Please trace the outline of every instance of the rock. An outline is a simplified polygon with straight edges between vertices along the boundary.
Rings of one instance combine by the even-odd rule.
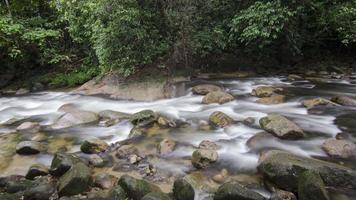
[[[333,97],[331,100],[331,101],[344,106],[356,107],[356,100],[350,97],[346,96],[335,96],[337,97]]]
[[[329,139],[328,139],[322,144],[322,148],[329,156],[337,158],[344,158],[342,159],[354,158],[356,155],[356,144],[353,143],[353,142],[345,140],[339,140],[331,138]]]
[[[35,122],[25,122],[23,123],[16,128],[17,131],[25,133],[35,133],[39,131],[40,130],[40,126],[39,123]]]
[[[50,169],[50,174],[57,177],[61,176],[65,173],[75,164],[81,161],[80,160],[80,159],[70,154],[62,153],[56,153],[52,161]]]
[[[270,105],[284,103],[286,99],[287,98],[283,95],[273,95],[269,97],[264,97],[257,100],[256,102],[261,104]]]
[[[102,189],[110,189],[114,187],[117,182],[118,178],[114,176],[106,173],[100,173],[96,175],[95,174],[94,181],[94,186],[98,187]]]
[[[247,140],[246,144],[249,148],[257,150],[261,148],[263,148],[263,144],[265,144],[265,142],[273,138],[274,137],[270,134],[265,132],[261,132],[257,133],[253,136]]]
[[[259,122],[261,127],[268,132],[282,139],[296,139],[303,138],[305,135],[302,129],[293,122],[282,116],[278,114],[268,114],[268,116],[261,118]]]
[[[326,99],[322,98],[313,98],[315,99],[304,100],[302,104],[304,104],[302,105],[309,109],[313,108],[317,106],[333,106],[338,105]]]
[[[189,182],[182,178],[180,179],[175,180],[173,187],[173,194],[176,200],[194,200],[195,195],[195,191],[193,187]]]
[[[222,169],[220,173],[217,174],[212,177],[213,180],[218,183],[222,183],[225,182],[225,181],[228,176],[229,175],[227,170],[226,169]]]
[[[108,193],[106,191],[100,190],[92,190],[94,191],[89,191],[91,192],[87,193],[85,200],[108,200],[107,195],[108,197]]]
[[[55,195],[56,191],[56,188],[54,184],[49,182],[46,180],[47,181],[42,181],[35,186],[28,189],[24,192],[24,200],[46,200],[51,199],[51,197]]]
[[[295,74],[292,74],[288,75],[287,79],[291,81],[303,80],[304,79],[300,76]]]
[[[41,176],[45,176],[49,174],[49,171],[48,167],[45,166],[41,164],[35,164],[31,166],[30,167],[26,175],[26,178],[32,180],[36,177]]]
[[[226,183],[225,183],[219,187],[214,197],[214,200],[231,200],[235,199],[248,200],[266,200],[263,196],[258,193],[248,189],[236,181],[231,181]]]
[[[168,154],[174,151],[176,144],[176,142],[174,140],[170,139],[165,139],[161,141],[158,148],[159,153],[162,155]]]
[[[154,192],[161,192],[161,191],[159,187],[144,180],[136,179],[128,175],[123,175],[120,179],[119,181],[119,185],[126,191],[127,195],[134,200],[140,200],[146,195],[149,193]]]
[[[32,138],[31,136],[31,141],[35,141],[40,142],[46,141],[48,139],[46,135],[47,134],[41,133],[36,133],[35,136],[34,134]]]
[[[14,193],[23,192],[28,189],[35,186],[35,183],[32,181],[28,180],[23,177],[22,178],[18,177],[18,178],[13,177],[9,177],[6,181],[4,185],[4,191],[8,193]]]
[[[275,92],[279,91],[281,89],[277,89],[269,86],[260,86],[254,89],[253,90],[251,94],[254,96],[262,98],[263,97],[269,97],[275,94]]]
[[[213,126],[223,128],[229,126],[233,123],[233,119],[224,113],[219,111],[215,111],[209,116],[209,120],[210,122]]]
[[[90,139],[86,139],[82,144],[80,148],[83,153],[90,154],[94,154],[103,152],[107,150],[109,146],[106,142],[96,138],[92,138]]]
[[[94,112],[78,110],[77,109],[72,112],[70,112],[66,113],[59,118],[52,126],[53,129],[60,129],[67,128],[75,126],[93,123],[98,122],[99,118],[99,116],[95,113]]]
[[[164,128],[173,128],[177,126],[175,122],[165,117],[161,116],[160,116],[157,121],[158,125]]]
[[[218,160],[218,155],[217,151],[213,150],[205,149],[199,149],[195,151],[194,151],[192,155],[192,162],[193,166],[199,169],[201,168],[205,168],[207,167]]]
[[[18,200],[18,197],[16,195],[12,194],[4,193],[0,193],[0,199],[3,200]]]
[[[217,150],[219,148],[217,144],[208,140],[204,140],[200,143],[198,148],[201,149],[213,150]]]
[[[279,190],[275,191],[277,192],[272,193],[272,194],[269,200],[297,200],[296,196],[292,193],[287,191]]]
[[[18,143],[16,147],[16,153],[20,154],[21,155],[31,155],[40,153],[43,149],[43,145],[42,147],[41,143],[34,141],[23,141],[19,143]]]
[[[129,160],[130,164],[136,164],[143,158],[141,158],[135,154],[129,156]]]
[[[201,84],[203,85],[198,85],[193,87],[192,90],[193,94],[201,95],[205,95],[211,92],[223,92],[223,89],[220,87],[215,85],[209,84]]]
[[[111,200],[124,200],[128,199],[125,191],[124,190],[121,186],[117,185],[118,186],[114,186],[110,191],[109,189],[108,195],[108,199]]]
[[[212,128],[209,123],[210,122],[208,122],[204,120],[200,120],[199,123],[199,130],[204,131],[210,131]]]
[[[340,165],[319,160],[312,158],[308,158],[295,155],[284,151],[276,150],[271,150],[262,154],[259,161],[258,170],[266,178],[275,184],[281,189],[289,191],[296,192],[298,187],[298,178],[304,171],[311,170],[319,173],[321,177],[324,181],[325,185],[329,187],[339,188],[345,190],[356,190],[356,171],[346,167]]]
[[[325,188],[323,181],[318,173],[314,171],[309,170],[304,172],[299,176],[298,187],[298,196],[299,200],[328,200],[330,199],[328,194]]]
[[[95,167],[104,167],[105,163],[104,159],[100,157],[100,156],[96,154],[93,154],[89,156],[89,164]]]
[[[131,115],[131,114],[120,112],[115,111],[111,110],[104,110],[100,112],[99,111],[99,115],[100,119],[104,119],[115,120],[118,122],[125,119],[130,119]]]
[[[128,138],[131,139],[138,139],[143,137],[146,136],[147,132],[147,129],[145,128],[137,127],[133,127],[130,131]]]
[[[171,200],[171,198],[166,194],[162,192],[153,192],[149,193],[142,198],[141,200]]]
[[[71,103],[66,103],[68,104],[64,104],[57,109],[58,112],[63,112],[67,113],[74,112],[77,110],[78,110],[78,109],[75,104]]]
[[[29,90],[24,88],[19,88],[21,89],[17,90],[15,94],[18,95],[24,95],[30,93],[30,91]]]
[[[150,110],[145,110],[141,111],[132,115],[130,119],[130,122],[134,125],[138,127],[144,127],[152,124],[157,121],[158,116],[157,115],[154,111]]]
[[[256,120],[254,120],[256,119],[252,117],[248,117],[244,119],[243,122],[244,124],[250,126],[254,124]]]
[[[120,159],[127,158],[131,155],[136,154],[137,156],[138,152],[138,149],[133,145],[124,145],[122,146],[118,149],[116,151],[115,156]]]
[[[80,162],[78,162],[71,167],[59,180],[58,187],[58,191],[60,196],[70,196],[74,195],[79,194],[88,190],[91,183],[91,170],[84,163]]]
[[[211,104],[215,103],[222,104],[232,101],[235,99],[231,94],[225,92],[221,92],[219,91],[217,92],[211,92],[209,93],[205,96],[204,97],[202,101],[203,104]]]

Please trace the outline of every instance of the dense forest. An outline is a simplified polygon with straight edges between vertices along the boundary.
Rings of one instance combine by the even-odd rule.
[[[153,67],[166,70],[179,69],[194,69],[217,70],[227,65],[234,66],[234,60],[250,60],[254,65],[265,68],[276,66],[292,67],[301,59],[322,59],[321,55],[353,55],[356,39],[356,0],[350,0],[152,0],[2,0],[0,10],[0,50],[2,81],[24,77],[29,72],[46,75],[39,78],[57,85],[73,85],[82,83],[100,74],[114,72],[126,77],[148,67]]]

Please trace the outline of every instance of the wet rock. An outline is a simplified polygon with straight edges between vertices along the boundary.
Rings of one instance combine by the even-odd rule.
[[[250,126],[254,124],[256,120],[254,119],[256,118],[250,117],[246,118],[243,120],[243,122],[245,125],[249,125]]]
[[[173,194],[176,200],[194,200],[195,195],[195,191],[192,185],[186,180],[182,178],[180,179],[175,180],[173,187]]]
[[[199,169],[201,168],[205,168],[207,167],[218,160],[218,155],[217,151],[213,150],[205,149],[199,149],[195,151],[194,151],[192,155],[192,162],[193,166]]]
[[[203,85],[198,85],[193,87],[192,90],[193,94],[201,95],[205,95],[211,92],[223,92],[223,89],[220,87],[215,85],[209,84],[201,84]]]
[[[31,155],[40,153],[43,149],[43,147],[41,143],[34,141],[24,141],[19,143],[18,143],[16,147],[16,153],[22,155]]]
[[[337,158],[341,158],[345,159],[352,158],[356,156],[356,144],[353,143],[353,142],[345,140],[339,140],[331,138],[332,139],[328,139],[322,144],[322,148],[329,156]]]
[[[231,125],[233,121],[233,119],[224,113],[219,111],[215,111],[209,116],[209,120],[212,125],[216,127],[220,127],[223,128]]]
[[[300,76],[295,74],[291,74],[289,75],[288,75],[287,79],[291,81],[294,81],[303,80],[303,77]]]
[[[222,183],[225,182],[225,181],[228,176],[228,171],[226,169],[222,169],[220,173],[217,174],[212,177],[213,180],[218,183]]]
[[[75,111],[66,113],[59,118],[52,126],[53,129],[60,129],[67,128],[75,126],[87,124],[94,123],[98,122],[99,118],[99,116],[95,113],[94,112],[78,110],[76,109]]]
[[[75,112],[77,109],[78,111],[78,109],[75,104],[71,103],[66,103],[68,104],[64,104],[57,109],[58,112],[67,112],[65,113]]]
[[[162,155],[168,154],[174,151],[176,144],[176,142],[174,140],[170,139],[165,139],[161,141],[158,148],[159,153]]]
[[[168,195],[162,192],[153,192],[149,193],[142,198],[141,200],[171,200],[171,197]]]
[[[118,186],[114,186],[110,191],[109,189],[108,195],[108,199],[111,200],[124,200],[128,199],[127,196],[126,192],[124,190],[121,186],[117,185]]]
[[[199,144],[198,148],[201,149],[213,150],[217,150],[219,148],[217,144],[208,140],[204,140]]]
[[[106,173],[100,173],[96,175],[95,174],[94,181],[94,185],[102,189],[109,189],[113,188],[115,184],[116,184],[118,179],[114,176]]]
[[[126,191],[127,195],[134,200],[140,200],[146,195],[149,193],[154,192],[161,192],[161,191],[159,187],[144,180],[136,179],[128,175],[123,175],[120,179],[119,181],[119,185]]]
[[[23,196],[24,196],[23,200],[46,200],[50,199],[56,195],[56,188],[54,184],[47,181],[37,180],[35,181],[41,181],[35,186],[30,188],[25,191]]]
[[[154,111],[150,110],[145,110],[141,111],[132,115],[130,119],[130,122],[134,125],[138,127],[144,127],[152,124],[157,121],[158,116],[157,115]]]
[[[322,98],[313,98],[315,99],[304,100],[302,104],[304,104],[302,105],[309,109],[313,108],[317,106],[333,106],[338,105],[326,99]]]
[[[265,132],[259,132],[247,140],[246,144],[249,148],[258,150],[259,149],[262,147],[265,142],[266,141],[271,139],[274,137],[270,134]]]
[[[335,96],[337,97],[333,97],[331,100],[331,101],[344,106],[356,107],[356,100],[350,97],[346,96]]]
[[[31,138],[32,141],[42,142],[46,140],[47,140],[47,136],[43,133],[38,133],[36,134],[32,137]]]
[[[275,191],[277,192],[272,193],[272,194],[269,200],[297,200],[296,196],[292,193],[287,191],[279,190]]]
[[[115,120],[117,122],[119,122],[125,119],[130,119],[131,115],[131,114],[120,112],[115,111],[111,110],[104,110],[100,112],[99,111],[99,115],[100,119],[104,119]]]
[[[17,133],[11,133],[9,134],[4,133],[0,134],[0,143],[1,141],[0,150],[0,170],[6,169],[10,164],[13,157],[16,151],[16,147],[20,139],[20,135]]]
[[[132,155],[130,155],[128,159],[129,159],[130,164],[136,164],[143,159],[135,154]]]
[[[36,177],[41,176],[45,176],[49,174],[49,169],[45,165],[39,164],[35,164],[31,166],[30,167],[26,175],[26,178],[32,180]]]
[[[356,190],[356,171],[346,167],[332,163],[315,159],[298,156],[284,151],[275,150],[271,150],[262,154],[259,161],[258,169],[263,175],[277,186],[282,189],[289,191],[296,192],[298,187],[298,179],[301,174],[305,171],[311,170],[319,173],[321,177],[324,181],[326,186],[330,187],[339,188],[345,190]]]
[[[128,138],[131,139],[135,139],[142,138],[142,137],[146,136],[147,132],[147,129],[145,128],[137,127],[133,127],[130,131]]]
[[[199,126],[198,129],[202,131],[210,131],[212,128],[209,123],[210,122],[208,122],[204,120],[200,120],[199,122]]]
[[[35,133],[39,131],[40,130],[40,126],[39,123],[35,122],[25,122],[23,123],[16,128],[17,131],[25,133]]]
[[[281,89],[277,89],[269,86],[260,86],[254,89],[253,90],[251,94],[254,96],[262,98],[263,97],[269,97],[275,94],[275,92],[279,91]]]
[[[286,99],[287,98],[283,95],[272,95],[274,96],[259,98],[261,99],[256,100],[256,102],[261,104],[270,105],[284,103]]]
[[[216,193],[214,197],[214,200],[227,200],[232,199],[251,200],[266,200],[263,196],[258,193],[248,189],[238,182],[236,181],[233,181],[225,183],[224,184],[220,186]]]
[[[279,138],[284,139],[296,139],[303,138],[305,135],[302,129],[293,122],[283,116],[282,116],[278,114],[269,114],[269,115],[260,119],[260,125],[263,129]]]
[[[24,95],[29,93],[31,92],[27,89],[25,88],[21,88],[17,90],[15,94],[18,95]]]
[[[83,153],[92,154],[94,154],[106,151],[107,150],[109,146],[106,142],[96,138],[90,138],[92,139],[88,139],[83,142],[80,148]]]
[[[128,158],[128,156],[135,154],[137,155],[138,153],[138,149],[133,145],[125,145],[121,146],[118,150],[117,148],[115,155],[116,157],[121,159],[126,158]]]
[[[325,188],[325,186],[322,179],[318,173],[314,171],[309,170],[302,173],[299,178],[298,187],[298,194],[299,200],[328,200],[330,199],[328,194]]]
[[[202,103],[205,104],[211,104],[215,103],[222,104],[232,101],[235,99],[231,94],[224,92],[211,92],[204,96],[203,100],[202,98]]]
[[[50,169],[50,174],[54,176],[61,176],[65,173],[75,164],[81,161],[80,160],[80,159],[70,154],[62,153],[56,153],[52,161]]]
[[[74,195],[79,194],[88,190],[91,183],[91,170],[84,163],[78,162],[71,167],[59,180],[58,187],[58,191],[60,196],[70,196]]]
[[[100,156],[96,154],[93,154],[89,156],[89,164],[95,167],[104,167],[105,163],[104,159],[100,157]]]
[[[174,121],[162,116],[160,116],[157,121],[158,125],[164,128],[173,128],[177,126],[175,122]]]
[[[95,191],[90,191],[86,196],[85,200],[108,200],[107,195],[108,197],[108,193],[106,191],[100,190],[93,190]]]
[[[19,178],[11,177],[7,178],[9,179],[5,179],[6,181],[4,185],[4,191],[8,193],[14,193],[23,192],[28,189],[35,186],[35,183],[32,181],[28,180],[23,177],[17,177]]]

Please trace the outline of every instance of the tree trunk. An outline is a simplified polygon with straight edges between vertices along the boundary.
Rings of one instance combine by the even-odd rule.
[[[6,5],[8,9],[9,16],[12,17],[12,15],[9,2],[7,1],[9,0],[5,0]]]

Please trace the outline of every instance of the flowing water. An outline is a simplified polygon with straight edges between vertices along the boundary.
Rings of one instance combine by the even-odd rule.
[[[225,167],[231,174],[255,174],[260,150],[274,148],[287,150],[299,155],[316,157],[335,162],[341,162],[329,158],[321,148],[321,144],[328,138],[334,137],[339,133],[351,140],[356,142],[356,109],[342,106],[318,108],[309,111],[301,105],[302,100],[314,97],[331,97],[337,95],[346,95],[356,97],[356,82],[350,81],[329,79],[325,82],[317,83],[306,81],[289,82],[285,77],[267,77],[265,78],[252,78],[201,80],[183,83],[177,87],[178,94],[176,98],[151,102],[141,102],[107,99],[102,97],[84,96],[67,92],[43,92],[22,96],[0,98],[0,124],[12,119],[24,119],[28,121],[36,121],[44,126],[51,125],[62,113],[57,111],[60,106],[68,103],[72,103],[84,110],[99,112],[103,110],[111,110],[129,113],[134,113],[146,109],[150,109],[174,119],[179,119],[192,125],[187,128],[171,130],[144,141],[147,151],[152,150],[162,138],[172,138],[178,141],[178,146],[173,153],[155,160],[155,165],[158,169],[168,171],[173,174],[186,174],[193,170],[183,161],[189,159],[196,146],[203,140],[210,140],[215,142],[221,147],[218,151],[219,161],[211,167],[215,172]],[[19,174],[25,174],[29,166],[34,163],[50,164],[52,153],[65,146],[69,152],[78,152],[80,143],[85,139],[93,136],[104,139],[111,144],[127,138],[132,126],[127,120],[110,127],[95,125],[89,125],[62,130],[43,132],[48,138],[49,153],[43,153],[33,156],[25,156],[13,155],[7,156],[6,164],[0,170],[0,175]],[[257,121],[268,113],[279,113],[291,119],[307,132],[308,136],[304,139],[294,141],[282,140],[272,137],[259,141],[257,147],[251,148],[246,145],[247,140],[261,131]],[[228,91],[235,96],[237,100],[221,105],[214,104],[208,105],[201,104],[202,96],[193,95],[190,87],[199,83],[211,83],[224,86]],[[255,103],[256,98],[250,95],[252,89],[262,85],[269,85],[283,88],[288,99],[285,103],[273,105],[264,105]],[[215,111],[222,111],[238,122],[228,128],[201,132],[198,128],[200,120],[208,120],[209,115]],[[16,126],[0,126],[0,132],[2,136],[15,131]],[[249,117],[255,118],[255,122],[251,125],[245,125],[242,121]],[[25,140],[33,136],[27,134],[22,134],[19,140]],[[356,169],[356,163],[351,161],[344,164]],[[268,195],[264,190],[259,192]],[[0,142],[8,141],[0,138]]]

